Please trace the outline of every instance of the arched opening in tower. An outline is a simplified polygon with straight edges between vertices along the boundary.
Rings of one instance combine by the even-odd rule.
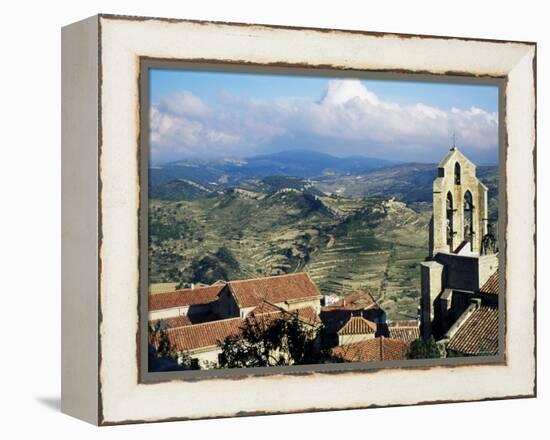
[[[464,195],[464,240],[472,242],[474,233],[473,226],[474,222],[473,221],[473,211],[474,209],[472,195],[468,189]]]
[[[453,237],[454,233],[453,224],[453,198],[451,192],[448,191],[446,201],[446,226],[447,232],[446,236],[447,240],[447,245],[452,253],[453,247]]]
[[[454,176],[454,180],[456,185],[460,185],[461,183],[461,167],[459,163],[457,162],[455,163]]]

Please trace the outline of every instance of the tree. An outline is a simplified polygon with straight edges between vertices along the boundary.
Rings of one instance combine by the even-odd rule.
[[[431,339],[425,340],[421,338],[416,340],[411,344],[409,354],[409,359],[418,359],[441,358],[441,352],[439,347],[433,337],[429,338]]]
[[[258,367],[316,363],[320,360],[316,342],[321,328],[302,322],[296,313],[285,313],[285,315],[275,318],[270,314],[252,315],[245,320],[239,334],[228,337],[219,344],[222,352],[219,357],[220,368],[235,368]]]

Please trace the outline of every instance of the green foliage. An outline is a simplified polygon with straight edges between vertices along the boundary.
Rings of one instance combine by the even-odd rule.
[[[411,359],[421,359],[440,358],[441,354],[440,350],[436,342],[432,336],[429,340],[425,340],[420,338],[414,341],[411,345],[408,357]]]
[[[301,322],[296,315],[278,319],[266,318],[264,314],[257,317],[252,317],[246,320],[241,329],[241,333],[227,338],[219,344],[222,351],[219,357],[220,368],[238,368],[276,366],[285,365],[318,363],[320,354],[315,343],[321,329],[312,327]]]
[[[198,260],[193,261],[186,274],[191,283],[198,283],[211,284],[219,280],[229,280],[234,275],[238,273],[240,269],[239,263],[231,251],[227,247],[222,246],[212,255],[207,255]],[[177,288],[186,288],[188,283],[183,281],[178,284]]]
[[[215,254],[215,256],[220,262],[224,264],[229,268],[233,270],[239,270],[239,263],[233,254],[226,246],[221,246]]]
[[[174,219],[168,219],[168,221],[164,222],[159,221],[153,218],[150,218],[149,223],[149,236],[150,240],[155,242],[160,243],[167,240],[175,240],[179,239],[184,238],[187,228],[185,222],[179,222]]]
[[[201,185],[191,180],[180,179],[176,179],[161,185],[157,185],[150,188],[149,197],[164,200],[172,200],[176,201],[185,200],[194,200],[207,198],[216,196],[217,192],[206,186]]]

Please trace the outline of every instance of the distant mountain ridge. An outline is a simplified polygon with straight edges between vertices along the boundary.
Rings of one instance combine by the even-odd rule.
[[[287,150],[275,153],[260,155],[240,160],[228,158],[213,160],[180,160],[160,165],[156,165],[149,170],[151,185],[163,184],[175,179],[187,179],[203,185],[233,186],[241,180],[248,178],[255,178],[259,179],[271,176],[293,176],[307,178],[315,177],[327,174],[362,174],[373,170],[401,163],[396,161],[359,156],[353,156],[341,158],[324,153],[308,150]]]

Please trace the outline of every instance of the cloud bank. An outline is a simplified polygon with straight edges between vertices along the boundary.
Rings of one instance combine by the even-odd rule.
[[[467,110],[455,108],[445,110],[421,103],[405,106],[383,100],[357,79],[329,80],[324,95],[317,101],[302,98],[284,97],[268,100],[260,100],[223,93],[210,105],[189,91],[181,91],[164,97],[150,107],[151,158],[155,161],[173,160],[185,157],[204,158],[227,157],[243,157],[283,150],[308,148],[340,156],[358,155],[412,161],[435,162],[442,158],[451,143],[452,133],[456,133],[458,146],[476,162],[497,162],[498,115],[473,106]]]

